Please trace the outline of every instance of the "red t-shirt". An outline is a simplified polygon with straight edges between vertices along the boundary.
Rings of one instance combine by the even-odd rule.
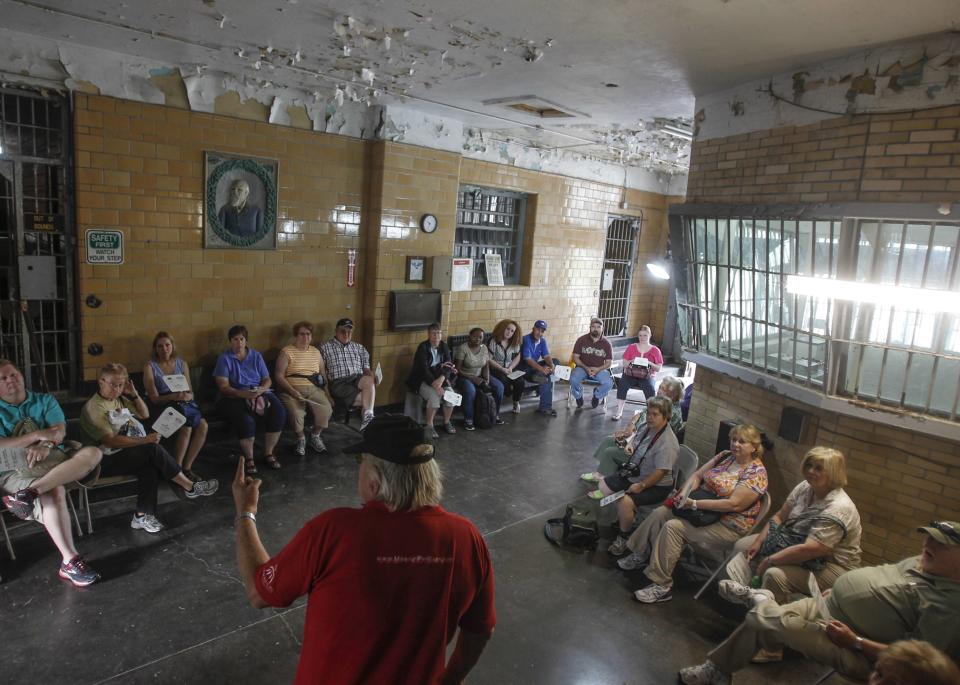
[[[393,514],[380,502],[368,502],[362,509],[340,508],[327,511],[308,522],[281,552],[256,570],[256,585],[259,595],[271,606],[286,607],[300,596],[309,593],[302,648],[295,683],[333,685],[344,683],[437,683],[445,668],[445,650],[458,626],[472,633],[491,634],[495,624],[493,568],[485,542],[474,524],[437,506]]]
[[[589,334],[585,334],[577,339],[573,349],[573,353],[580,355],[581,362],[587,366],[592,367],[599,367],[608,361],[612,361],[613,352],[610,342],[603,336],[595,342]]]

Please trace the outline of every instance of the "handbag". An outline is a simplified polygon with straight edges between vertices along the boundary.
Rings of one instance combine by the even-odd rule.
[[[628,377],[639,379],[648,379],[650,375],[650,370],[649,366],[640,366],[631,364],[627,364],[624,368],[623,374]]]
[[[704,527],[710,525],[719,521],[722,515],[722,512],[698,510],[683,508],[673,508],[673,515],[687,521],[696,527]],[[714,500],[721,499],[712,491],[702,486],[687,494],[687,499],[698,501],[703,500]]]

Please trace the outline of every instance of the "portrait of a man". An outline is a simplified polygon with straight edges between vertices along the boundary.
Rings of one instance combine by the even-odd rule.
[[[278,162],[274,160],[242,157],[219,153],[205,152],[206,177],[205,200],[204,246],[208,248],[239,249],[276,249],[277,189]]]

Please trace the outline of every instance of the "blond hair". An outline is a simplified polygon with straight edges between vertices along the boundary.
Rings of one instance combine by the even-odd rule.
[[[821,465],[828,477],[830,490],[847,486],[848,482],[844,455],[838,450],[829,447],[815,446],[806,453],[801,462],[801,472],[805,472],[809,468],[816,464]]]
[[[683,390],[683,384],[677,377],[666,377],[661,381],[659,389],[663,389],[667,394],[666,396],[675,404],[680,401]]]
[[[383,502],[390,511],[399,512],[411,511],[426,506],[433,506],[439,504],[443,491],[441,470],[434,458],[424,463],[411,465],[400,465],[366,454],[373,480],[378,484],[377,499]],[[421,445],[414,449],[414,454],[426,449],[433,450],[433,445]]]
[[[129,375],[126,367],[120,363],[112,362],[103,366],[100,370],[99,377],[102,378],[109,375],[116,376],[121,376],[128,377]]]
[[[874,667],[874,671],[885,685],[955,685],[960,682],[960,669],[949,657],[927,642],[918,640],[904,640],[895,642],[880,653]]]
[[[739,424],[731,429],[729,433],[730,440],[737,438],[752,445],[754,448],[753,458],[758,459],[762,458],[764,451],[763,440],[761,431],[755,426],[750,424]]]

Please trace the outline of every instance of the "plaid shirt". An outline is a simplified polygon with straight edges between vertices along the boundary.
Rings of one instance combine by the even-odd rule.
[[[326,367],[328,376],[332,381],[349,376],[362,374],[364,369],[370,368],[370,356],[366,349],[359,343],[351,341],[345,345],[335,338],[331,338],[320,347]]]

